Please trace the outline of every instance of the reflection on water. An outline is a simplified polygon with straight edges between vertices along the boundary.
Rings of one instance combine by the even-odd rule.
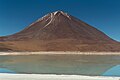
[[[16,73],[14,71],[3,68],[0,68],[0,73]]]
[[[108,70],[102,75],[104,76],[120,76],[120,65],[117,65]]]
[[[8,69],[14,71],[18,73],[32,73],[49,74],[77,74],[94,75],[100,75],[102,74],[110,68],[116,65],[120,64],[120,56],[95,56],[91,55],[93,56],[81,55],[65,55],[61,54],[63,55],[31,55],[17,56],[13,55],[15,56],[0,56],[0,67]]]

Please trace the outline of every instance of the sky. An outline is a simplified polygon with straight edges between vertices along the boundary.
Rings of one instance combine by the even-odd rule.
[[[93,26],[100,30],[115,40],[120,41],[120,0],[0,0],[0,36],[4,36],[13,34],[22,30],[33,22],[45,15],[49,13],[54,12],[60,10],[61,10],[68,13]]]

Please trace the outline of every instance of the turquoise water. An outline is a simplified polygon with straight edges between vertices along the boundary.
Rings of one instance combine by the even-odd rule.
[[[120,65],[117,65],[109,69],[104,73],[103,72],[103,76],[120,76]]]
[[[3,68],[0,68],[0,73],[16,73],[14,71]]]
[[[97,75],[101,76],[102,75],[106,75],[106,73],[104,73],[113,67],[120,64],[120,56],[97,56],[77,55],[66,55],[62,54],[64,55],[32,55],[16,56],[0,56],[0,68],[5,69],[8,69],[6,70],[5,71],[6,73],[8,72],[9,74],[9,70],[18,73],[27,73],[44,74],[66,74],[83,75]],[[113,76],[114,76],[114,74],[110,74]],[[0,71],[1,72],[3,72],[4,70],[2,71]]]

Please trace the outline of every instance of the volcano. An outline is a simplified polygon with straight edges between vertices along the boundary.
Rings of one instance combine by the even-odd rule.
[[[84,51],[120,51],[120,43],[112,39],[102,32],[95,28],[80,20],[62,11],[57,11],[46,15],[30,25],[23,30],[15,34],[7,36],[1,37],[0,38],[0,50],[4,50],[21,51]]]

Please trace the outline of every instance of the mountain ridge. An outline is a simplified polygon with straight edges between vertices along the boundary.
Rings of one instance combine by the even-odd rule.
[[[48,14],[34,22],[26,28],[23,30],[15,34],[9,36],[1,37],[0,40],[1,41],[0,43],[3,44],[7,45],[8,47],[9,48],[13,50],[26,51],[120,51],[120,47],[118,42],[112,39],[102,32],[86,23],[69,14],[62,11],[57,11]],[[102,46],[106,46],[108,48],[103,49]]]

